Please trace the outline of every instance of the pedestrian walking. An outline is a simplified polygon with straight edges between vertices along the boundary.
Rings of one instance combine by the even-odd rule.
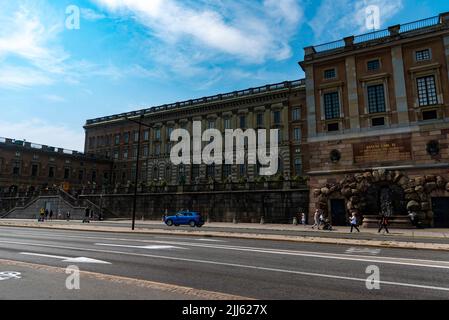
[[[313,230],[316,226],[317,227],[319,231],[320,229],[320,221],[319,223],[320,216],[321,212],[320,214],[320,209],[316,209],[316,210],[314,214],[314,223],[312,227]]]
[[[382,230],[385,229],[385,232],[389,234],[388,226],[389,222],[388,217],[384,215],[381,217],[378,233],[381,233]]]
[[[70,211],[68,210],[66,214],[67,221],[70,221],[71,215]]]
[[[83,223],[90,223],[90,212],[89,208],[86,208],[85,211],[85,217],[83,221]]]
[[[53,212],[51,209],[49,215],[50,221],[52,221],[53,217]]]
[[[45,220],[48,220],[49,212],[49,211],[47,208],[45,211]]]
[[[352,234],[354,227],[360,234],[360,231],[358,227],[358,223],[356,214],[357,213],[353,212],[351,218],[350,216],[351,232]]]
[[[40,212],[39,222],[44,222],[45,214],[45,210],[46,209],[42,208],[41,207]]]
[[[304,225],[305,227],[306,223],[306,216],[304,212],[301,214],[301,221],[302,225]]]

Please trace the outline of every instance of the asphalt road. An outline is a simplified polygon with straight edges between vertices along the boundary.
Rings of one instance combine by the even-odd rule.
[[[258,240],[122,234],[53,230],[43,230],[7,227],[0,229],[0,299],[226,299],[280,299],[284,300],[309,299],[449,299],[449,252],[355,247],[348,246],[282,242]],[[77,265],[81,271],[80,290],[67,290],[65,285],[68,275],[60,271],[70,265]],[[366,281],[369,275],[366,269],[371,266],[378,268],[380,277],[380,289],[367,290]]]

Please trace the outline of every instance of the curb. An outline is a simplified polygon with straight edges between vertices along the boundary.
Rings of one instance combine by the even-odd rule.
[[[0,226],[5,227],[18,227],[36,229],[46,229],[70,231],[101,232],[108,233],[134,234],[143,235],[147,234],[160,235],[167,235],[188,236],[195,237],[199,236],[204,237],[216,237],[225,238],[282,241],[306,243],[364,246],[372,247],[425,250],[449,251],[449,244],[433,243],[406,242],[400,241],[363,240],[351,239],[329,238],[301,236],[277,235],[238,233],[203,231],[156,230],[140,229],[134,231],[127,231],[122,228],[106,227],[77,226],[72,228],[61,226],[55,226],[20,223],[8,223],[2,222]]]

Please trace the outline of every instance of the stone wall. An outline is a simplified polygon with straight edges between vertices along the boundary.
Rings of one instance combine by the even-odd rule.
[[[237,222],[260,223],[262,216],[265,223],[292,223],[294,217],[300,209],[307,213],[309,195],[308,190],[291,190],[289,191],[219,192],[193,193],[138,194],[137,205],[137,219],[155,220],[161,219],[166,208],[170,214],[182,209],[188,209],[198,211],[207,219],[218,222]],[[130,218],[132,214],[133,195],[128,194],[116,195],[85,195],[80,198],[87,199],[110,212],[114,213],[114,217]],[[106,219],[109,217],[104,213]]]

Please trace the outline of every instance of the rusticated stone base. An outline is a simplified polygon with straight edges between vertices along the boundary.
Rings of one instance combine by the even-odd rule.
[[[390,228],[405,229],[413,229],[417,228],[413,226],[408,216],[393,216],[389,218],[389,223],[388,227]],[[379,224],[380,218],[379,216],[364,216],[363,223],[363,228],[379,228]]]

